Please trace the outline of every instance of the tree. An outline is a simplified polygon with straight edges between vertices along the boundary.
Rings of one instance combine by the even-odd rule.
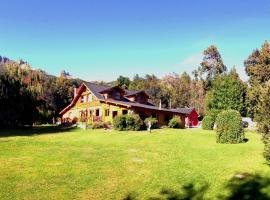
[[[263,133],[263,137],[265,140],[270,139],[269,137],[270,129],[270,79],[269,81],[259,88],[260,93],[259,94],[259,99],[257,107],[258,107],[258,112],[256,115],[255,120],[260,123],[258,123],[260,133]]]
[[[127,77],[122,76],[120,75],[117,80],[116,83],[117,85],[121,87],[126,89],[127,88],[128,88],[131,82],[129,78]]]
[[[249,82],[251,86],[255,86],[259,84],[261,85],[262,84],[266,83],[270,78],[270,46],[268,42],[266,40],[265,42],[260,50],[257,49],[252,52],[252,53],[244,62],[246,72],[250,79]]]
[[[204,88],[204,83],[203,81],[198,79],[193,79],[191,83],[191,87],[190,92],[191,90],[190,106],[196,109],[196,110],[201,116],[205,115],[205,96],[206,94]]]
[[[188,107],[190,106],[191,92],[191,79],[189,75],[185,72],[180,75],[173,73],[175,74],[168,75],[163,79],[164,87],[164,93],[166,92],[169,97],[169,101],[171,102],[171,106],[176,108],[177,107]]]
[[[220,110],[218,111],[232,109],[236,110],[240,112],[242,116],[246,115],[245,108],[245,101],[246,89],[245,85],[238,76],[235,70],[233,70],[228,74],[224,75],[220,75],[215,79],[213,83],[212,88],[207,94],[206,102],[207,110],[208,113],[211,113],[211,110]]]
[[[250,56],[246,59],[244,63],[246,72],[249,77],[249,81],[250,87],[249,91],[248,96],[250,107],[249,113],[252,118],[255,118],[257,114],[258,115],[263,114],[259,112],[258,108],[260,89],[269,79],[270,81],[270,48],[269,44],[266,40],[264,44],[263,44],[261,49],[257,49],[252,52]]]
[[[31,93],[27,90],[26,86],[21,83],[20,81],[15,79],[15,78],[8,75],[1,75],[0,78],[0,127],[15,127],[25,125],[32,125],[37,115],[37,110],[35,106],[35,101]]]
[[[219,75],[222,74],[227,71],[227,67],[224,64],[221,56],[216,46],[212,45],[205,50],[204,49],[203,56],[204,54],[203,60],[200,65],[199,69],[196,71],[195,72],[196,75],[200,74],[206,76],[204,85],[206,90],[208,90],[211,88],[214,78]]]
[[[146,74],[145,77],[140,77],[139,75],[135,75],[130,85],[129,89],[134,90],[145,90],[150,97],[154,104],[158,105],[160,102],[161,101],[164,106],[167,107],[169,103],[169,99],[163,89],[162,81],[159,79],[154,75]]]

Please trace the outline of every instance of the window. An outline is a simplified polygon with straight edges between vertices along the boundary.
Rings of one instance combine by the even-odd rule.
[[[82,104],[84,102],[84,98],[85,97],[81,96],[80,101]]]
[[[123,110],[122,113],[123,115],[128,114],[128,110]]]
[[[92,95],[90,93],[88,96],[88,102],[91,102],[92,100]]]
[[[116,117],[118,113],[116,112],[118,111],[113,111],[112,114],[114,119]]]
[[[117,92],[115,94],[115,99],[120,99],[120,94],[121,93]]]
[[[96,116],[99,116],[100,112],[99,114],[99,109],[96,109],[96,113],[95,111]]]
[[[105,116],[109,116],[109,109],[105,109]]]
[[[93,115],[93,111],[91,109],[89,112],[89,116],[92,116]]]

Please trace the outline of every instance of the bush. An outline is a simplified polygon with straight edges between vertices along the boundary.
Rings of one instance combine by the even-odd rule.
[[[102,122],[95,122],[97,123],[93,123],[92,128],[93,129],[99,129],[104,128],[104,123]]]
[[[120,116],[116,116],[113,121],[114,129],[121,131],[125,130],[126,126],[127,126],[126,123],[126,115],[118,115]]]
[[[214,121],[213,117],[209,116],[205,116],[202,121],[202,129],[207,130],[213,130],[214,125]]]
[[[244,130],[242,126],[242,120],[241,116],[239,112],[235,110],[228,110],[220,113],[217,117],[216,123],[217,125],[216,131],[217,135],[217,142],[220,143],[229,143],[233,144],[236,143],[240,143],[244,141]]]
[[[126,130],[130,130],[137,131],[141,130],[142,126],[143,126],[143,122],[139,116],[140,115],[133,114],[131,115],[126,115]]]
[[[144,121],[146,127],[148,127],[148,122],[150,121],[152,126],[150,127],[153,129],[159,128],[158,124],[158,120],[156,118],[148,117],[150,118],[146,118]]]
[[[183,127],[182,122],[180,118],[181,117],[173,117],[169,122],[168,126],[171,128],[184,128],[184,125]]]
[[[130,114],[126,115],[120,115],[114,118],[114,122],[113,123],[115,129],[121,131],[127,130],[125,131],[131,130],[136,131],[141,130],[142,126],[143,126],[143,122],[140,118],[139,115],[135,114]]]
[[[269,163],[270,161],[270,138],[267,138],[264,143],[265,143],[264,149],[264,153],[263,154],[265,158]]]

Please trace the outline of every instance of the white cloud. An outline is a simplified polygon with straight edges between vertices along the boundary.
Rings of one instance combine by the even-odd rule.
[[[190,67],[195,68],[193,67],[198,67],[200,63],[202,60],[202,55],[200,54],[193,54],[195,55],[191,55],[187,57],[180,62],[180,65],[186,67]]]

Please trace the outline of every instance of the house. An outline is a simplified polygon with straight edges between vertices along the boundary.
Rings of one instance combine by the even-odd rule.
[[[90,124],[97,122],[112,122],[114,117],[124,114],[135,113],[139,115],[143,120],[148,117],[152,117],[157,118],[159,125],[167,125],[169,121],[173,116],[177,116],[181,118],[182,122],[187,122],[186,118],[193,121],[190,123],[195,123],[197,114],[195,110],[187,108],[170,109],[162,108],[160,105],[159,107],[154,105],[145,91],[141,90],[138,91],[123,89],[117,86],[112,87],[95,84],[93,83],[85,82],[78,88],[74,88],[74,98],[71,103],[71,104],[61,111],[60,114],[63,122],[69,122],[86,121]]]

